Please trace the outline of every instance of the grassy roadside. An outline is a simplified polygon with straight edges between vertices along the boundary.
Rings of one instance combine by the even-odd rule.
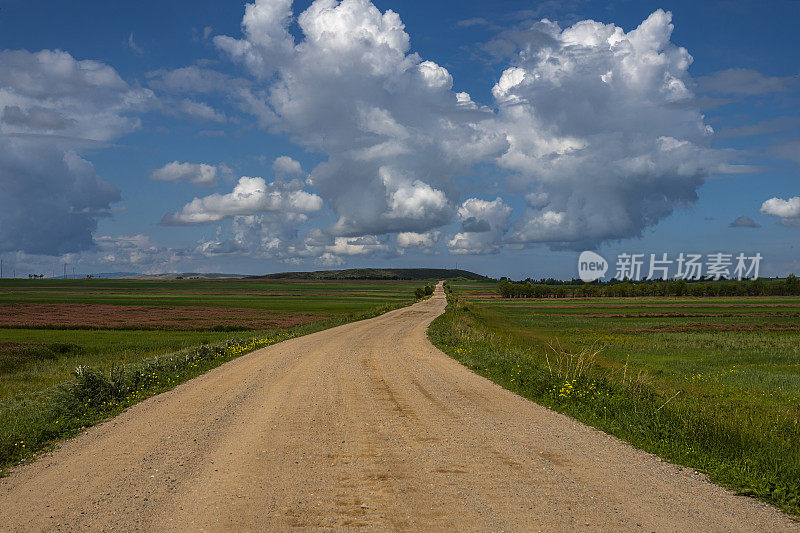
[[[226,340],[185,349],[141,360],[131,364],[103,370],[80,366],[73,371],[73,379],[42,391],[17,396],[0,403],[0,475],[13,465],[34,460],[37,455],[53,446],[57,441],[74,436],[82,430],[117,415],[133,404],[170,389],[246,353],[292,338],[313,333],[348,323],[371,318],[411,304],[413,299],[379,307],[366,312],[335,317],[290,328],[270,330],[254,334],[232,336]]]
[[[704,471],[714,482],[766,501],[795,515],[800,515],[800,430],[797,418],[797,405],[777,402],[759,404],[731,396],[720,397],[713,391],[692,383],[679,385],[670,381],[670,376],[636,370],[627,366],[598,365],[600,346],[585,345],[561,346],[549,332],[525,330],[510,326],[502,312],[476,305],[450,293],[447,310],[431,324],[428,333],[432,342],[446,353],[477,373],[520,395],[609,433],[670,461]]]

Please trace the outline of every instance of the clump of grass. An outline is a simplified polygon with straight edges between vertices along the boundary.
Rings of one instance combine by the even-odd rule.
[[[561,344],[559,339],[555,339],[554,343],[548,342],[549,352],[553,354],[552,362],[547,350],[545,353],[545,357],[550,375],[567,381],[581,379],[587,376],[593,365],[597,356],[601,350],[590,347],[586,347],[574,352],[566,350]]]

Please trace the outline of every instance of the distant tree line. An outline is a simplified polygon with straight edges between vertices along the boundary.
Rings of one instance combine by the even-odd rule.
[[[691,282],[683,280],[632,282],[628,281],[601,283],[583,283],[579,281],[553,283],[533,282],[529,281],[521,282],[501,281],[497,287],[503,298],[555,298],[578,297],[623,297],[646,296],[692,296],[696,297],[717,296],[793,296],[800,295],[800,279],[791,273],[787,278],[767,281],[759,280]]]

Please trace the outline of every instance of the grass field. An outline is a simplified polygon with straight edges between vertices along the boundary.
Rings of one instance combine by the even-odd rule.
[[[364,313],[376,307],[409,302],[420,282],[380,281],[335,281],[187,280],[165,281],[111,280],[0,280],[0,402],[15,395],[43,389],[70,378],[72,370],[79,364],[105,370],[115,366],[204,343],[218,343],[233,336],[241,337],[247,334],[232,332],[261,332],[287,328]]]
[[[27,458],[56,439],[73,435],[84,427],[115,414],[137,401],[172,387],[248,351],[280,341],[370,316],[414,302],[414,290],[425,285],[418,281],[351,281],[201,280],[147,281],[115,280],[0,280],[0,468]]]
[[[361,312],[384,303],[406,299],[410,290],[425,283],[410,281],[327,281],[235,280],[179,280],[161,281],[117,280],[9,280],[0,280],[0,317],[6,316],[8,310],[21,310],[30,305],[112,305],[116,306],[178,309],[187,307],[253,309],[271,317],[275,312],[331,315],[345,313]]]
[[[446,314],[435,321],[429,333],[434,343],[464,364],[515,392],[568,414],[670,460],[707,472],[712,480],[763,499],[798,515],[800,508],[800,297],[728,298],[660,298],[500,299],[491,283],[452,283],[455,296]]]

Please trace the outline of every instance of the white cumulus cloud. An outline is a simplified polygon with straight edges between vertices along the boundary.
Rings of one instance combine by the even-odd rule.
[[[322,199],[315,194],[302,190],[303,184],[296,181],[288,182],[274,181],[268,184],[262,177],[241,177],[231,193],[225,194],[216,193],[202,198],[196,198],[186,205],[178,213],[169,213],[161,220],[164,225],[183,225],[213,222],[238,215],[255,215],[266,212],[297,213],[315,212],[321,210],[323,205]]]
[[[272,166],[279,179],[302,178],[315,192],[293,189],[321,205],[323,198],[337,220],[298,239],[298,225],[281,238],[280,253],[287,257],[346,257],[341,239],[380,236],[380,247],[394,241],[401,250],[416,243],[411,235],[432,235],[456,217],[463,228],[445,244],[453,254],[495,253],[505,244],[520,247],[543,243],[555,248],[577,248],[638,235],[671,214],[676,207],[691,205],[707,176],[743,170],[730,164],[731,153],[711,148],[712,128],[707,125],[691,88],[698,86],[688,73],[693,59],[687,50],[672,42],[672,15],[657,9],[633,30],[589,20],[564,28],[546,19],[515,30],[503,55],[512,59],[494,85],[490,107],[472,100],[446,68],[411,51],[411,39],[398,13],[380,10],[368,0],[315,0],[304,12],[294,13],[291,0],[257,0],[246,5],[241,36],[215,36],[215,46],[245,67],[247,80],[196,67],[151,73],[152,86],[189,94],[224,93],[239,109],[256,117],[259,126],[287,137],[322,161],[306,174],[298,161],[283,155]],[[264,195],[247,189],[273,186],[240,182],[233,193],[199,198],[165,218],[165,223],[193,223],[274,213]],[[506,185],[503,195],[520,194],[526,204],[517,215],[500,197],[493,201],[465,198],[467,181],[476,196]],[[494,174],[490,183],[473,174],[465,183],[455,178],[470,174],[477,163]],[[40,116],[37,121],[58,123],[57,117]],[[331,241],[322,245],[318,232]]]
[[[780,219],[781,224],[789,226],[796,226],[800,227],[800,197],[795,196],[787,200],[776,197],[771,198],[763,202],[759,213],[776,217]]]
[[[729,171],[726,153],[710,149],[711,130],[695,106],[688,69],[692,59],[687,50],[671,43],[671,14],[658,9],[637,27],[627,33],[618,26],[587,20],[564,29],[546,19],[517,34],[520,49],[511,67],[505,70],[492,91],[499,111],[496,127],[507,134],[511,147],[498,160],[499,166],[517,174],[515,182],[527,185],[537,195],[528,197],[529,209],[521,216],[509,241],[522,244],[545,243],[555,247],[579,247],[608,240],[638,236],[642,230],[669,215],[676,206],[689,205],[697,199],[697,189],[711,173]]]
[[[470,168],[473,163],[499,155],[508,146],[504,134],[480,125],[491,118],[491,112],[473,105],[467,93],[454,93],[452,76],[445,68],[410,51],[410,38],[398,14],[390,10],[382,12],[367,0],[317,0],[295,18],[289,1],[258,0],[246,7],[242,38],[216,37],[216,45],[247,66],[258,84],[265,88],[265,98],[253,100],[254,114],[268,118],[260,123],[287,134],[300,146],[326,154],[328,159],[312,170],[309,178],[340,219],[328,230],[343,237],[394,232],[426,232],[447,222],[460,196],[453,179]],[[297,42],[287,28],[295,19],[299,29]]]
[[[503,236],[509,229],[512,209],[499,197],[492,201],[488,201],[475,198],[469,198],[459,207],[457,215],[462,225],[462,232],[457,233],[448,243],[448,247],[451,253],[456,255],[479,254],[490,254],[499,252]]]
[[[272,167],[274,172],[278,175],[287,176],[299,176],[304,174],[301,164],[296,160],[288,156],[278,156],[273,163]]]
[[[412,248],[429,249],[435,246],[440,236],[441,232],[437,231],[425,232],[427,233],[404,232],[398,233],[396,238],[398,247],[401,248]]]

